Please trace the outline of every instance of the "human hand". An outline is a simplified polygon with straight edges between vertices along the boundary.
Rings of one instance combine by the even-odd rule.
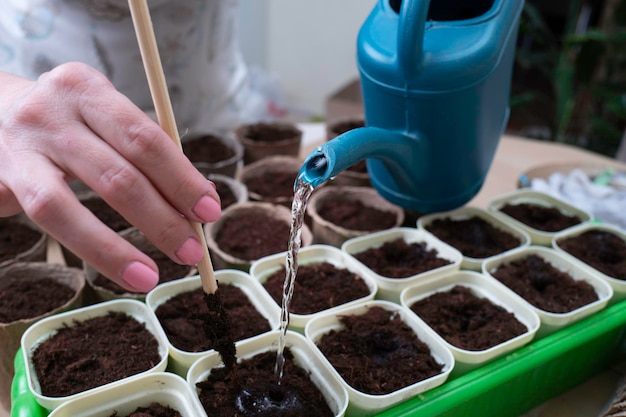
[[[157,267],[155,262],[105,225],[81,204],[66,182],[76,177],[97,193],[113,208],[145,234],[147,238],[174,261],[183,264],[195,265],[201,260],[204,252],[191,221],[204,223],[216,221],[221,213],[219,198],[214,184],[197,171],[168,135],[127,98],[117,91],[104,75],[84,64],[71,63],[60,66],[32,81],[0,72],[0,153],[3,159],[0,165],[0,216],[10,216],[22,211],[39,226],[84,261],[121,286],[134,291],[147,292],[158,283]]]

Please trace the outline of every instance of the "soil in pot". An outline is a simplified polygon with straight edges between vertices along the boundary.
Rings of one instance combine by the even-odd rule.
[[[373,207],[366,206],[359,201],[343,199],[325,199],[317,209],[319,215],[324,219],[336,225],[349,230],[364,231],[376,231],[388,229],[396,225],[397,217],[393,212],[381,210]]]
[[[340,318],[344,328],[330,331],[322,336],[315,344],[347,383],[359,391],[374,395],[387,394],[441,373],[443,366],[431,355],[430,348],[418,338],[413,329],[406,324],[398,314],[379,307],[371,307],[363,315],[347,315]]]
[[[250,194],[252,195],[256,194],[264,199],[271,200],[281,197],[293,198],[294,192],[294,183],[296,178],[297,172],[272,170],[252,176],[250,176],[244,180]]]
[[[33,353],[33,363],[40,385],[42,394],[51,397],[67,396],[100,386],[149,370],[161,361],[158,342],[152,333],[148,331],[143,323],[124,313],[112,311],[105,315],[91,318],[57,330],[55,334],[41,343]]]
[[[227,182],[220,180],[214,177],[212,180],[216,186],[216,189],[221,201],[221,209],[223,210],[230,206],[238,201],[236,196],[233,190]]]
[[[121,416],[116,412],[109,417],[182,417],[182,415],[176,410],[168,406],[163,405],[156,402],[152,402],[148,407],[139,407],[135,410],[129,414],[125,416]]]
[[[294,285],[294,289],[289,312],[297,314],[312,314],[365,297],[370,294],[371,290],[360,276],[344,268],[340,268],[328,262],[320,262],[299,266]],[[267,278],[263,285],[278,305],[282,305],[283,295],[283,287],[286,275],[286,271],[284,267]]]
[[[582,261],[609,276],[617,279],[626,280],[626,243],[620,236],[605,230],[590,230],[575,236],[565,237],[556,241],[559,247]]]
[[[394,240],[386,242],[382,245],[378,247],[368,249],[358,253],[353,254],[353,256],[381,276],[392,278],[404,278],[415,275],[447,265],[452,264],[449,260],[439,257],[437,249],[428,249],[425,242],[419,242],[407,243],[402,237]]]
[[[290,348],[285,348],[284,353],[286,362],[283,375],[279,385],[274,370],[276,359],[276,351],[264,352],[239,362],[236,369],[236,374],[228,371],[223,367],[213,369],[207,379],[197,383],[200,401],[209,416],[220,417],[231,417],[235,416],[250,417],[333,417],[334,413],[329,408],[322,394],[311,380],[307,371],[295,364]],[[232,376],[236,375],[236,381]]]
[[[519,239],[513,235],[503,230],[497,228],[487,221],[477,216],[472,216],[466,219],[439,218],[434,220],[425,226],[426,229],[443,241],[459,250],[463,255],[474,258],[485,258],[496,255],[519,246],[521,243]]]
[[[248,261],[252,261],[268,255],[286,251],[288,247],[290,225],[283,221],[268,216],[260,211],[243,212],[232,218],[226,219],[215,236],[215,240],[220,249],[234,257]]]
[[[82,204],[88,209],[103,223],[116,232],[118,232],[132,227],[132,225],[102,199],[96,196],[92,196],[81,201]]]
[[[598,300],[598,296],[594,288],[588,282],[581,280],[576,280],[569,274],[556,268],[541,257],[536,255],[529,255],[522,258],[500,265],[490,274],[537,308],[554,313],[567,313]]]
[[[0,263],[11,260],[20,254],[29,250],[37,244],[42,237],[42,232],[36,230],[18,221],[14,221],[10,218],[0,219]]]
[[[498,210],[523,223],[540,231],[551,232],[557,232],[581,223],[581,221],[578,217],[565,214],[555,207],[549,207],[538,204],[528,203],[512,204],[510,203],[503,206]]]
[[[177,264],[155,247],[151,246],[149,250],[145,251],[147,255],[151,257],[156,263],[159,269],[159,283],[168,282],[188,276],[191,270],[191,266]],[[93,281],[93,284],[98,287],[105,289],[117,294],[134,293],[122,287],[100,274],[97,274]]]
[[[61,307],[72,299],[76,292],[73,288],[50,278],[42,278],[38,280],[24,280],[19,277],[12,276],[7,279],[0,281],[0,323],[9,323],[19,320],[35,318]]]
[[[208,309],[204,297],[204,292],[202,288],[177,294],[159,306],[155,311],[156,315],[172,345],[181,350],[188,352],[199,352],[213,349],[216,345],[215,341],[210,339],[204,331],[203,314],[208,314]],[[234,340],[242,340],[270,330],[270,325],[266,318],[260,314],[244,292],[236,286],[228,284],[220,284],[219,289],[223,306],[227,312],[231,327],[230,332]]]
[[[414,303],[409,306],[415,313],[449,343],[459,348],[472,351],[478,351],[485,350],[507,341],[528,331],[527,327],[516,318],[514,314],[493,303],[489,299],[477,296],[467,287],[460,285],[456,285],[452,289],[435,293]]]
[[[215,163],[226,160],[235,156],[236,152],[233,148],[228,146],[224,141],[217,136],[210,134],[209,134],[191,140],[183,142],[183,151],[190,161],[195,162],[202,162]]]

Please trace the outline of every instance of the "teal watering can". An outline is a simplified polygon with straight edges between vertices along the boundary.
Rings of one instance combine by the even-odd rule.
[[[421,213],[450,210],[463,205],[478,193],[484,182],[509,116],[508,102],[519,19],[524,0],[379,0],[361,28],[357,43],[357,58],[364,106],[366,127],[351,130],[317,148],[306,159],[297,178],[315,187],[332,178],[345,169],[365,158],[372,186],[387,200],[402,207]]]

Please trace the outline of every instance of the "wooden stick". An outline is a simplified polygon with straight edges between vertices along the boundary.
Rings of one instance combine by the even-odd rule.
[[[154,33],[147,0],[129,0],[131,14],[152,98],[159,123],[162,128],[178,145],[182,152],[182,144],[178,132],[163,70]],[[194,227],[201,241],[204,252],[203,258],[198,266],[204,291],[209,294],[214,294],[218,289],[205,237],[201,223],[191,222]]]
[[[51,264],[55,264],[63,266],[67,266],[66,260],[64,256],[62,248],[58,241],[50,235],[47,235],[46,242],[46,262]]]

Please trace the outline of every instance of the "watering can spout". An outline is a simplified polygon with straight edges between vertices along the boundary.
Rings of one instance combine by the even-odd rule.
[[[403,189],[412,190],[414,186],[410,174],[403,169],[403,155],[414,152],[415,144],[419,139],[385,129],[373,127],[364,127],[348,131],[314,149],[305,160],[298,177],[301,181],[316,187],[334,178],[341,172],[364,159],[375,158],[392,171],[395,180]]]

